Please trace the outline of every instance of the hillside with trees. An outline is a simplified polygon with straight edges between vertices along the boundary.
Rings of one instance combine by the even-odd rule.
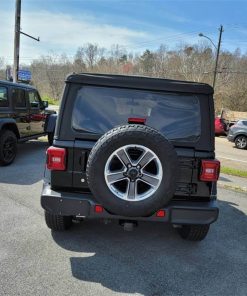
[[[141,53],[134,53],[119,45],[113,45],[109,51],[95,44],[86,44],[78,48],[73,57],[62,54],[50,53],[37,59],[32,60],[29,65],[22,65],[23,68],[32,70],[32,84],[38,88],[43,97],[49,97],[59,100],[62,92],[65,78],[68,74],[74,72],[78,73],[83,72],[120,74],[131,75],[142,75],[154,77],[202,82],[212,84],[215,62],[215,52],[206,44],[203,43],[199,45],[182,45],[171,51],[166,45],[162,45],[156,50],[151,50],[147,49]],[[215,94],[216,108],[218,112],[222,107],[238,111],[247,111],[247,53],[242,54],[238,48],[233,52],[221,51],[219,61]],[[5,76],[6,63],[3,56],[0,60],[0,78],[4,80]]]

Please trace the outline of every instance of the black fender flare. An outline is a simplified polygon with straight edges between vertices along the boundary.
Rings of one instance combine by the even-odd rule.
[[[20,136],[17,125],[15,119],[11,118],[4,118],[0,119],[0,132],[3,128],[7,127],[6,128],[11,130],[16,134],[17,138],[20,138]]]
[[[45,132],[48,133],[54,133],[57,119],[57,114],[51,114],[49,115],[48,115],[46,120],[45,127]]]

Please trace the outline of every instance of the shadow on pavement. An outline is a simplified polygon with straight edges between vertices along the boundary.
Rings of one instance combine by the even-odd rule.
[[[224,177],[220,175],[219,180],[219,181],[232,182],[229,178]]]
[[[69,251],[72,276],[79,280],[96,283],[116,292],[128,293],[138,293],[145,295],[244,295],[247,289],[246,272],[247,261],[246,257],[247,245],[247,218],[245,214],[237,209],[238,205],[219,200],[220,212],[220,217],[216,224],[212,225],[207,238],[201,242],[190,242],[182,240],[171,226],[163,223],[142,223],[132,232],[126,232],[116,223],[106,225],[97,221],[85,221],[80,224],[76,224],[72,230],[64,233],[52,232],[53,239],[61,247]],[[77,257],[73,252],[78,252]]]
[[[48,147],[48,143],[46,142],[33,140],[22,144],[18,144],[18,150],[16,158],[11,165],[7,166],[0,167],[0,182],[9,184],[30,185],[35,183],[39,181],[43,178],[45,163],[45,152]]]

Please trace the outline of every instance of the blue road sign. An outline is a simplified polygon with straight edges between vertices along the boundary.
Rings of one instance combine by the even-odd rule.
[[[18,73],[18,80],[25,81],[30,81],[31,79],[31,71],[27,70],[19,70]]]

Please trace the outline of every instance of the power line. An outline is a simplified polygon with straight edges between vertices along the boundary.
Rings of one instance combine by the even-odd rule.
[[[178,38],[176,37],[181,38],[180,36],[182,36],[192,34],[196,34],[196,32],[195,31],[187,33],[183,33],[167,36],[166,36],[154,39],[148,40],[141,42],[138,43],[133,47],[145,45],[153,42],[165,40],[170,40],[176,38],[174,39]]]
[[[175,40],[179,41],[184,40],[184,37],[189,37],[191,35],[195,35],[195,39],[196,37],[196,33],[198,33],[198,31],[194,31],[194,32],[187,33],[183,33],[176,35],[170,36],[148,41],[144,43],[139,43],[135,45],[129,47],[127,48],[134,49],[139,49],[148,46],[152,46],[154,41],[159,41],[170,42]],[[160,43],[159,45],[161,45]]]

